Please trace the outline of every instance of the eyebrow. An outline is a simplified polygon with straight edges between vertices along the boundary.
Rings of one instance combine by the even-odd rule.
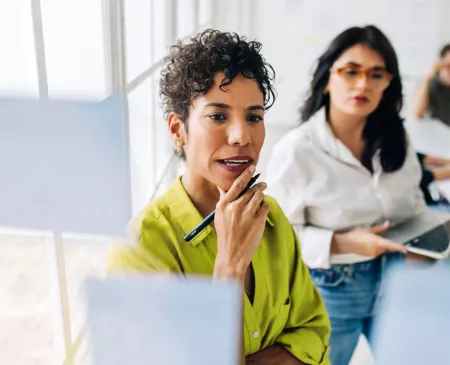
[[[360,67],[361,69],[362,65],[355,62],[349,61],[351,62],[347,62],[346,65],[354,66],[356,67]],[[370,69],[375,70],[382,70],[386,71],[386,68],[382,66],[375,66]]]
[[[224,109],[231,109],[231,106],[223,103],[211,102],[213,103],[209,103],[204,107],[214,107]],[[265,111],[265,109],[263,106],[259,105],[252,105],[247,108],[247,110],[255,111],[258,110]]]

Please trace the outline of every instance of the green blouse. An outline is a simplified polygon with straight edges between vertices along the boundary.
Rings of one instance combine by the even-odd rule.
[[[330,330],[330,323],[322,300],[310,277],[308,269],[302,260],[298,240],[289,222],[274,199],[266,195],[266,200],[271,206],[262,240],[252,261],[255,279],[255,290],[253,303],[244,295],[244,335],[246,355],[253,354],[275,344],[281,344],[293,355],[306,364],[329,364],[327,353]],[[196,274],[212,276],[217,250],[217,238],[214,230],[210,225],[189,244],[184,241],[183,237],[202,221],[202,217],[194,206],[178,177],[164,194],[149,204],[135,222],[139,242],[133,246],[112,248],[108,258],[108,270],[114,272],[131,270],[169,272],[185,275]]]

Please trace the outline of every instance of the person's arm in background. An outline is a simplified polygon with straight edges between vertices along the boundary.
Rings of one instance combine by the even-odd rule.
[[[441,63],[436,63],[426,75],[424,79],[420,85],[415,98],[412,109],[412,113],[414,117],[420,119],[424,118],[426,113],[429,108],[431,100],[430,99],[430,83],[444,65]]]
[[[450,179],[450,159],[434,156],[426,155],[422,154],[423,158],[422,159],[424,167],[429,167],[429,170],[432,175],[434,180],[443,180]],[[420,161],[420,156],[419,159]]]
[[[450,166],[450,160],[449,158],[445,158],[434,156],[428,155],[424,155],[424,157],[423,162],[425,166]]]

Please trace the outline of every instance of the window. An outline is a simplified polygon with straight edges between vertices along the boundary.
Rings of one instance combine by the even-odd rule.
[[[200,26],[204,26],[210,24],[211,24],[213,16],[213,1],[209,0],[199,0],[198,12],[199,12],[198,16]]]
[[[31,6],[29,1],[21,0],[16,0],[13,5],[10,1],[0,1],[0,43],[2,51],[0,73],[0,94],[17,95],[25,95],[34,97],[38,97],[38,80],[37,76],[33,34],[33,26],[31,14]]]
[[[48,82],[49,96],[60,98],[64,97],[102,100],[107,96],[103,33],[102,10],[101,1],[83,0],[72,1],[50,0],[41,1],[43,28]]]
[[[154,129],[152,123],[154,101],[151,78],[144,81],[132,91],[128,95],[129,125],[131,165],[132,196],[133,206],[133,212],[136,213],[148,202],[155,179],[154,164],[155,156],[153,140]]]
[[[174,161],[171,141],[160,105],[157,82],[163,58],[176,39],[196,33],[201,27],[213,25],[213,15],[217,0],[83,0],[71,1],[49,0],[0,1],[0,42],[2,49],[0,76],[0,95],[24,95],[40,98],[61,98],[103,100],[114,92],[126,92],[130,144],[133,211],[138,211],[156,194],[163,191],[177,174],[177,165]],[[88,274],[101,275],[109,241],[101,238],[63,235],[59,250],[47,252],[52,243],[51,232],[7,231],[0,231],[0,272],[5,284],[0,292],[0,329],[0,337],[8,338],[10,351],[2,355],[6,362],[13,364],[15,359],[40,365],[58,359],[78,362],[86,357],[82,329],[84,317],[81,283]],[[57,317],[68,323],[68,332],[54,326]],[[67,333],[74,350],[67,352],[64,347]],[[54,268],[63,264],[65,276]],[[28,338],[22,337],[24,327],[28,330]],[[67,308],[59,305],[66,300],[70,303]],[[57,290],[51,286],[61,284]],[[7,313],[15,315],[7,319]]]
[[[177,38],[181,38],[189,35],[195,31],[198,26],[198,13],[197,6],[198,2],[195,0],[177,0],[176,4],[177,4],[176,12],[177,20]]]
[[[126,66],[127,82],[131,81],[145,71],[152,63],[151,45],[152,35],[152,0],[128,1],[124,1],[125,23],[125,38],[126,60]]]

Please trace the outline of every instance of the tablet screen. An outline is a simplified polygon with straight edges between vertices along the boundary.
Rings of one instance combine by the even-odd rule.
[[[450,221],[448,221],[443,224],[439,226],[432,229],[418,237],[411,240],[405,243],[405,246],[417,248],[440,253],[445,251],[449,247],[450,237],[449,233],[450,231]]]

